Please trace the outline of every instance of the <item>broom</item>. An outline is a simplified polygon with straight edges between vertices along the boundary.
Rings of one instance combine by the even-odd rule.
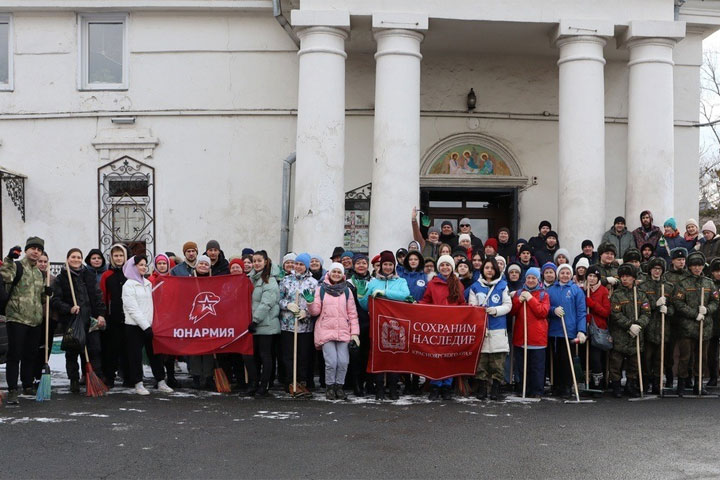
[[[228,379],[226,375],[224,369],[220,368],[215,354],[213,354],[214,364],[214,371],[213,375],[216,388],[219,393],[231,393],[231,387]]]
[[[94,372],[90,360],[86,344],[84,347],[84,351],[86,362],[86,395],[92,397],[96,397],[104,395],[107,393],[108,389],[107,387]],[[66,261],[66,267],[73,303],[74,306],[78,306],[73,283],[68,263]]]
[[[36,401],[40,402],[51,399],[51,372],[49,364],[49,323],[50,297],[46,295],[45,316],[45,362],[43,367],[43,371],[36,395]],[[46,286],[50,287],[50,273],[49,270],[46,274]]]

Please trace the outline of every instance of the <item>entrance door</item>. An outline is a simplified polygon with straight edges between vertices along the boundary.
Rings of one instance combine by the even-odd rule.
[[[459,220],[466,217],[470,219],[473,233],[484,241],[490,237],[497,237],[497,232],[500,227],[509,227],[513,233],[517,232],[517,188],[503,189],[476,189],[429,187],[421,189],[421,210],[430,217],[430,225],[440,226],[441,222],[448,220],[453,224],[453,228],[457,233]],[[428,227],[421,227],[424,236],[426,237]]]

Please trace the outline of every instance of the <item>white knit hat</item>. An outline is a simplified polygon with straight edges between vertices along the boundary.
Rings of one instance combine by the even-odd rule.
[[[285,262],[290,261],[295,261],[297,255],[293,252],[289,252],[284,256],[282,260],[282,262],[283,266]]]
[[[453,270],[455,269],[455,262],[453,258],[449,255],[443,255],[438,258],[437,262],[438,268],[442,263],[446,263],[450,264]]]
[[[573,272],[573,268],[568,264],[562,264],[558,266],[557,271],[558,277],[560,272],[560,271],[564,269],[568,269],[570,272],[572,276]]]
[[[713,221],[709,220],[711,221],[706,222],[702,227],[702,231],[709,231],[713,233],[714,235],[718,233],[717,232],[716,226]]]
[[[340,270],[343,274],[344,276],[345,271],[344,267],[341,263],[337,262],[333,262],[330,267],[329,272],[335,269],[336,269]]]
[[[697,226],[695,227],[700,228],[698,223],[695,219],[691,218],[687,220],[685,226],[692,225],[690,224]]]
[[[587,258],[585,257],[581,257],[583,258],[579,259],[575,267],[576,271],[579,267],[589,268],[589,262]]]
[[[469,234],[460,234],[458,238],[458,241],[462,241],[464,240],[471,241],[471,238]]]
[[[198,256],[196,260],[196,265],[200,263],[207,263],[209,266],[212,265],[211,260],[207,255],[202,254]]]

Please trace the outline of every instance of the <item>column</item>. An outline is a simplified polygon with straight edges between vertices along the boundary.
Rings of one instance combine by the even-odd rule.
[[[674,215],[674,143],[673,50],[675,43],[685,35],[685,22],[632,22],[624,39],[630,54],[628,65],[629,70],[628,139],[626,194],[626,216],[629,222],[639,223],[639,213],[646,209],[652,211],[656,222],[661,224],[669,217]]]
[[[558,232],[562,246],[568,249],[572,256],[580,252],[582,241],[587,238],[599,241],[605,229],[605,186],[604,59],[603,52],[606,42],[602,35],[613,35],[612,24],[590,24],[580,21],[561,21],[557,32],[556,43],[560,50],[559,61],[559,113],[558,170],[559,178],[558,201]],[[592,36],[586,32],[598,33]]]
[[[369,250],[371,256],[383,250],[395,250],[406,245],[412,237],[409,222],[409,214],[419,201],[420,135],[420,44],[424,37],[421,33],[409,29],[391,28],[375,30],[375,38],[377,42],[375,99],[374,138]]]
[[[298,54],[299,62],[298,102],[293,226],[292,251],[317,253],[327,258],[335,246],[343,245],[344,222],[345,65],[346,53],[343,45],[348,35],[344,29],[328,26],[310,26],[297,31],[301,42]],[[293,24],[301,23],[293,11]]]

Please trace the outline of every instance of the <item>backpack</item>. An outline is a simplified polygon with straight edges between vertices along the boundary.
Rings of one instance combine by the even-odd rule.
[[[323,283],[320,287],[320,295],[321,303],[323,302],[325,294],[325,290],[324,285]],[[344,294],[346,298],[346,302],[349,298],[349,288],[346,286],[344,290]]]
[[[20,261],[15,261],[16,269],[16,273],[14,278],[9,289],[6,289],[4,282],[0,282],[0,315],[5,315],[7,305],[12,294],[16,286],[17,286],[23,275],[23,269],[22,265]]]

